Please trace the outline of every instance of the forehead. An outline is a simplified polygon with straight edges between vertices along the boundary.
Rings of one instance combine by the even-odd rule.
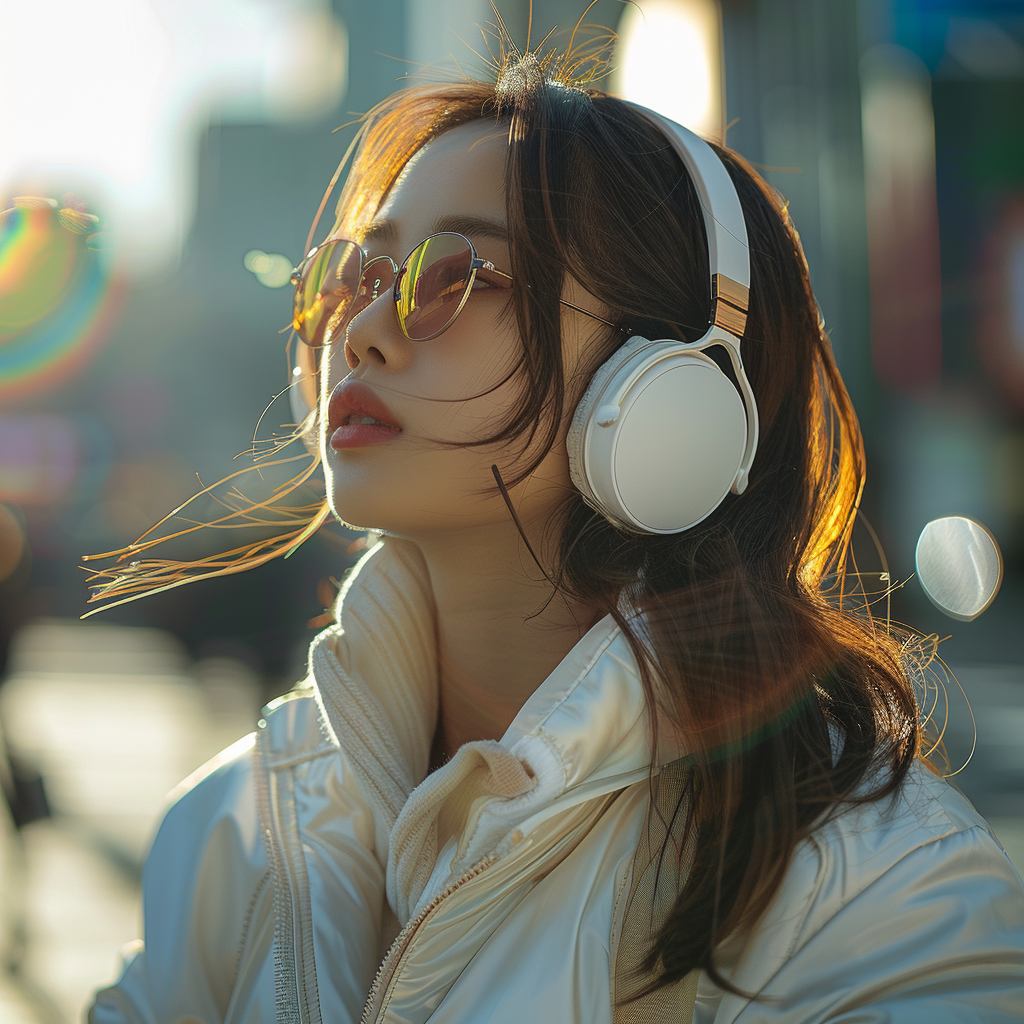
[[[407,163],[373,220],[374,225],[386,220],[402,238],[430,234],[434,222],[450,214],[505,221],[504,168],[508,148],[507,131],[488,121],[477,121],[453,129],[427,143]]]

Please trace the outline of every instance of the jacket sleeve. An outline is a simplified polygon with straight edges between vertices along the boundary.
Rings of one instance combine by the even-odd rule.
[[[269,872],[258,826],[252,767],[254,735],[248,736],[223,752],[178,787],[186,791],[172,803],[160,826],[144,866],[142,884],[145,942],[134,942],[123,950],[124,969],[117,983],[98,992],[88,1017],[90,1024],[158,1024],[190,1017],[205,1024],[223,1021],[229,1003],[241,947],[254,923],[258,929],[268,910]]]
[[[88,1019],[91,1024],[268,1024],[278,1019],[277,1002],[305,1005],[314,1020],[316,1002],[325,1000],[338,1024],[359,1019],[378,959],[384,903],[384,872],[375,852],[373,817],[341,753],[320,732],[312,697],[274,702],[259,733],[235,744],[185,783],[160,826],[143,872],[144,941],[129,949],[121,979],[98,993]]]
[[[984,1022],[988,1024],[1016,1024],[1024,1019],[1024,893],[1021,881],[1001,847],[982,826],[974,826],[921,845],[896,862],[802,942],[760,992],[766,999],[750,1002],[726,994],[715,1020],[733,1019],[740,1024],[896,1024]]]

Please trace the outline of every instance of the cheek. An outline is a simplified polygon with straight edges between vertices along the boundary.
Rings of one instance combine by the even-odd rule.
[[[494,330],[493,318],[473,317],[464,313],[456,325],[439,338],[417,344],[412,361],[405,371],[391,379],[380,376],[373,378],[400,393],[400,400],[409,414],[410,427],[423,438],[459,443],[478,440],[492,435],[500,428],[519,399],[519,385],[512,376],[521,348],[517,333]]]
[[[449,447],[493,435],[518,397],[518,388],[512,380],[496,388],[517,361],[518,338],[496,334],[491,323],[486,331],[475,330],[470,317],[461,317],[458,324],[436,340],[417,344],[409,363],[398,373],[378,364],[367,367],[365,376],[402,417],[403,433],[392,445],[361,451],[333,452],[324,429],[321,441],[333,511],[346,523],[410,537],[425,529],[441,529],[492,521],[508,515],[500,495],[488,494],[495,482],[489,466],[502,458],[491,446]],[[332,390],[350,372],[341,349],[323,355],[321,421],[326,429],[326,405]]]

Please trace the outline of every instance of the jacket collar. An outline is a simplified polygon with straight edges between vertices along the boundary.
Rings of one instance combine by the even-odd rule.
[[[481,741],[465,744],[444,766],[426,775],[438,708],[436,649],[432,597],[425,563],[414,546],[383,541],[370,550],[355,567],[339,597],[337,624],[322,632],[311,646],[310,667],[326,733],[340,746],[374,812],[378,852],[387,863],[388,899],[402,923],[408,920],[431,880],[462,870],[516,832],[522,837],[558,811],[641,780],[649,773],[650,758],[644,694],[630,646],[610,615],[594,625],[525,702],[499,743]],[[443,849],[454,853],[439,875],[434,867]]]

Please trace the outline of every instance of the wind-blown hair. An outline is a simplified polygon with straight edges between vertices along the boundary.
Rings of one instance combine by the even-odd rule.
[[[689,861],[675,864],[681,882],[672,910],[656,929],[644,965],[657,988],[701,967],[723,987],[731,987],[715,968],[714,951],[723,938],[754,923],[778,890],[797,844],[845,804],[879,799],[895,792],[921,747],[920,718],[900,639],[873,621],[866,601],[852,611],[845,592],[847,554],[865,475],[863,439],[816,306],[803,253],[782,199],[740,155],[715,145],[739,193],[751,247],[750,313],[742,343],[744,362],[760,414],[760,442],[747,487],[688,532],[642,535],[612,525],[573,491],[550,524],[551,578],[560,593],[613,615],[635,653],[651,716],[650,736],[674,734],[687,754],[688,771],[673,810]],[[380,103],[365,117],[333,229],[358,239],[410,158],[424,143],[461,124],[487,119],[509,132],[506,200],[512,286],[509,303],[522,337],[518,400],[497,432],[473,445],[542,443],[532,459],[516,462],[510,484],[526,478],[554,444],[594,371],[626,338],[622,330],[596,327],[585,372],[569,379],[563,366],[560,298],[567,276],[601,301],[608,320],[650,338],[698,339],[708,327],[711,299],[705,230],[693,184],[670,143],[640,112],[582,79],[570,59],[513,51],[502,56],[495,84],[473,80],[408,89]]]
[[[668,722],[691,755],[693,768],[677,808],[691,862],[672,912],[654,938],[645,966],[664,985],[700,966],[725,987],[712,954],[722,938],[757,919],[779,888],[796,844],[844,801],[878,799],[895,791],[920,748],[918,709],[897,638],[843,601],[846,556],[865,474],[862,434],[819,316],[800,244],[781,199],[739,154],[715,145],[738,191],[750,240],[751,304],[743,346],[745,367],[757,400],[762,434],[747,488],[694,528],[679,534],[643,535],[615,527],[573,493],[552,525],[557,554],[551,574],[560,592],[614,615],[637,656],[656,738]],[[626,337],[601,327],[592,340],[592,360],[581,379],[567,379],[562,359],[560,294],[568,275],[602,301],[607,318],[646,337],[697,340],[707,329],[711,303],[706,236],[695,190],[671,144],[641,113],[603,91],[562,81],[531,54],[510,55],[493,85],[472,81],[410,89],[388,99],[369,114],[333,229],[358,238],[410,157],[429,140],[461,124],[487,118],[509,130],[506,198],[513,304],[524,347],[518,374],[520,398],[497,433],[472,444],[544,442],[531,460],[516,464],[512,484],[530,475],[550,448],[593,372]],[[621,595],[644,617],[650,637],[642,637],[618,603]],[[829,721],[845,739],[834,766]]]

